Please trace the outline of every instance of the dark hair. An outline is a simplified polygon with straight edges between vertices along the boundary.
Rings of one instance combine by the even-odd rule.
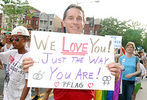
[[[3,47],[4,46],[2,42],[0,42],[0,47]]]
[[[72,4],[68,6],[65,11],[63,17],[63,21],[66,17],[67,11],[72,8],[76,8],[80,10],[81,11],[82,11],[84,17],[84,12],[81,6],[79,6],[75,4]]]

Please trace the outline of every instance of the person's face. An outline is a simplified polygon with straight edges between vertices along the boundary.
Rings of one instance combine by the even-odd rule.
[[[143,55],[143,53],[140,53],[141,58]]]
[[[4,37],[6,37],[6,43],[10,43],[11,41],[10,40],[11,36],[12,35],[8,34]]]
[[[80,9],[74,8],[70,8],[67,12],[65,19],[63,21],[63,26],[66,27],[66,33],[81,34],[85,24],[84,16],[82,12],[83,11],[78,10]]]
[[[128,45],[126,49],[127,53],[129,53],[133,54],[134,49],[133,46],[134,45]]]
[[[23,36],[19,35],[13,35],[11,39],[11,41],[13,45],[14,49],[20,49],[25,46],[25,38],[24,40]]]

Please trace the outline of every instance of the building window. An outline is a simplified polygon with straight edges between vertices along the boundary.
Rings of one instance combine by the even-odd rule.
[[[50,21],[50,25],[52,25],[52,21]]]
[[[25,20],[25,24],[27,24],[27,20]]]
[[[95,35],[98,35],[98,31],[95,31]]]
[[[29,19],[28,22],[29,26],[31,22],[30,21]]]
[[[90,35],[93,35],[93,31],[91,29],[90,31]]]
[[[23,18],[23,25],[25,22],[25,18]]]
[[[34,20],[32,20],[32,25],[34,25]]]
[[[36,25],[38,25],[38,21],[36,21]]]

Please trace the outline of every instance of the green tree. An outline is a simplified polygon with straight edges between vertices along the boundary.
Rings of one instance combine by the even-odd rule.
[[[132,23],[128,24],[128,27],[134,31],[134,36],[133,34],[131,38],[131,34],[130,37],[134,43],[135,43],[136,47],[140,46],[144,48],[146,50],[147,50],[146,45],[147,47],[146,43],[147,45],[146,38],[147,40],[147,35],[146,30],[147,26],[142,25],[140,22],[133,22],[132,20]]]
[[[128,30],[127,30],[123,36],[122,43],[123,47],[124,46],[128,43],[126,42],[130,42],[130,41],[135,43],[136,47],[141,46],[142,46],[142,34],[143,30],[141,29],[130,29]]]
[[[101,20],[100,26],[101,24],[101,29],[99,30],[99,34],[102,35],[123,35],[124,33],[127,29],[128,28],[126,24],[127,22],[128,21],[123,21],[123,22],[118,20],[118,19],[110,17],[111,18],[108,18]]]
[[[147,51],[147,33],[145,33],[145,35],[143,39],[143,46],[142,46],[144,49],[146,53]]]
[[[146,35],[143,39],[143,34],[145,34],[146,26],[145,28],[140,24],[142,23],[136,22],[131,21],[133,20],[123,21],[119,21],[118,19],[110,17],[111,18],[106,18],[102,20],[100,24],[101,24],[101,29],[99,30],[99,34],[102,35],[113,35],[120,36],[124,37],[122,39],[122,44],[124,47],[127,43],[127,42],[131,41],[135,43],[137,48],[137,46],[143,46],[141,47],[146,48],[147,41],[146,37],[147,39],[147,37]]]
[[[33,8],[29,6],[29,4],[27,0],[24,1],[20,0],[2,0],[2,3],[0,4],[1,10],[2,10],[4,15],[5,15],[7,26],[8,24],[8,28],[7,31],[11,31],[12,29],[18,25],[24,25],[24,17],[27,16],[33,16],[33,14],[28,13],[30,9],[34,9]]]

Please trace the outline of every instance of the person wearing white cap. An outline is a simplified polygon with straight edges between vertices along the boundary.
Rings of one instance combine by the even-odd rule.
[[[27,49],[26,50],[25,45],[29,37],[29,33],[27,29],[26,28],[22,26],[18,26],[12,30],[12,38],[10,39],[13,45],[14,49],[15,50],[10,50],[6,52],[0,53],[0,68],[3,69],[2,63],[4,62],[7,63],[6,75],[4,85],[4,96],[3,100],[31,100],[31,92],[27,86],[27,80],[25,75],[26,75],[22,67],[22,59],[28,56]]]

